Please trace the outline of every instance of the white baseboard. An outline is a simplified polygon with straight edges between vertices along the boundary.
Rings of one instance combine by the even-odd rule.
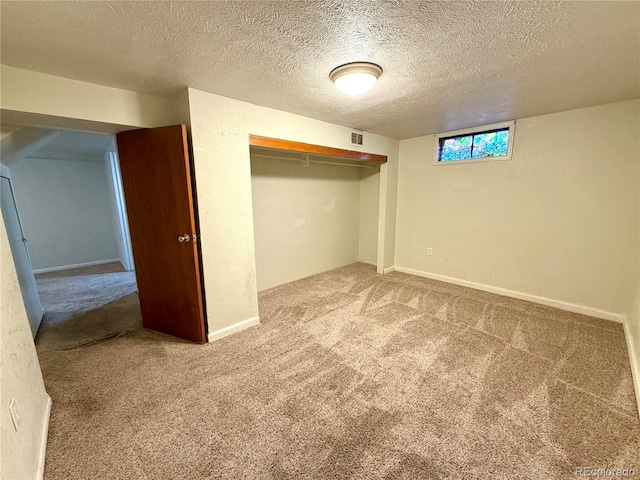
[[[109,259],[70,265],[55,267],[33,270],[34,274],[47,273],[49,272],[60,271],[79,268],[99,265],[111,263],[122,263],[118,257],[114,259]]]
[[[387,274],[392,272],[395,271],[396,268],[393,266],[386,268],[383,270],[383,274]]]
[[[627,349],[631,366],[632,378],[633,381],[639,417],[640,417],[640,357],[638,354],[638,349],[640,345],[634,345],[630,330],[628,324],[628,318],[623,323],[625,337],[627,345]]]
[[[45,460],[46,454],[46,450],[48,435],[49,422],[52,404],[51,397],[47,395],[47,404],[45,408],[45,415],[43,421],[41,436],[39,457],[38,459],[37,476],[36,478],[40,480],[44,477]]]
[[[529,294],[483,284],[452,277],[396,266],[395,271],[428,278],[453,284],[472,288],[488,292],[531,302],[572,312],[612,321],[619,323],[624,323],[624,315],[609,312],[586,306],[556,300]]]
[[[256,325],[260,323],[259,316],[257,316],[240,322],[230,326],[225,327],[215,331],[208,334],[208,342],[212,342]]]

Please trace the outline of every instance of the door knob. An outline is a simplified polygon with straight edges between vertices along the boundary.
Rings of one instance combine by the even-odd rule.
[[[189,242],[191,238],[189,234],[185,234],[178,236],[178,241],[182,243],[185,242]]]

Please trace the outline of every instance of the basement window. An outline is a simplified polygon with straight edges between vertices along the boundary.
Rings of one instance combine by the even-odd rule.
[[[467,163],[483,161],[508,160],[511,156],[515,121],[489,125],[462,130],[447,132],[435,135],[436,146],[435,165]]]

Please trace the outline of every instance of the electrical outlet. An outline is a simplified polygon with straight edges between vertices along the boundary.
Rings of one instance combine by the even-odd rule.
[[[432,255],[433,251],[434,250],[430,247],[428,248],[427,249],[427,255],[430,256]]]
[[[18,431],[19,429],[19,418],[16,401],[12,398],[9,404],[9,408],[10,414],[15,430]]]

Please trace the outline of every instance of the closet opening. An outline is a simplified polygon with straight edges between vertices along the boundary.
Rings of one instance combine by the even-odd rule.
[[[255,248],[258,292],[303,278],[357,262],[376,264],[377,258],[380,167],[386,162],[387,156],[250,135],[250,149]]]

